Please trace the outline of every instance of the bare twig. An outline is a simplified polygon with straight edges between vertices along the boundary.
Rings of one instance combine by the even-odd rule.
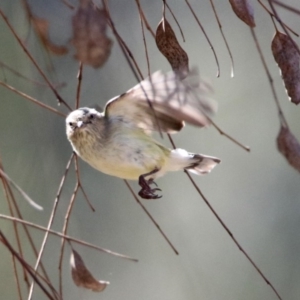
[[[231,76],[233,79],[234,75],[234,62],[233,58],[229,45],[227,41],[224,33],[222,27],[222,25],[218,17],[213,0],[210,0],[211,5],[215,16],[221,33],[223,39],[225,44],[230,57],[231,63]]]
[[[147,42],[145,38],[144,25],[143,17],[142,16],[140,10],[141,12],[141,7],[138,5],[140,5],[139,1],[136,1],[138,6],[139,13],[141,26],[142,34],[143,41],[144,45],[145,54],[147,63],[148,76],[150,77],[151,72],[150,69],[149,57],[148,55]]]
[[[215,58],[215,59],[217,66],[217,77],[220,77],[220,69],[218,59],[216,53],[212,44],[209,38],[202,25],[200,21],[190,4],[188,0],[185,0],[186,3],[195,19],[204,35],[207,41],[208,42],[211,49]]]
[[[71,108],[63,99],[59,94],[52,83],[49,80],[38,64],[29,51],[25,45],[19,37],[15,31],[5,15],[1,9],[0,10],[0,14],[4,21],[7,25],[14,36],[17,40],[19,44],[27,55],[28,57],[34,65],[40,74],[44,79],[47,83],[56,97],[58,101],[58,103],[63,103],[70,111],[71,109]]]
[[[38,210],[43,210],[43,207],[39,205],[28,196],[13,180],[0,168],[0,175],[6,179],[22,196],[31,206]]]
[[[262,63],[266,73],[271,89],[275,103],[277,108],[280,121],[282,125],[288,128],[288,124],[281,108],[277,94],[274,86],[274,82],[264,57],[260,46],[254,30],[251,27],[251,33],[256,46],[258,52]]]
[[[13,87],[9,85],[4,82],[0,81],[0,85],[1,85],[19,95],[39,106],[40,106],[54,113],[63,117],[65,117],[67,116],[63,113],[47,105],[32,97],[22,92],[21,92]]]
[[[280,300],[282,300],[281,296],[279,294],[273,285],[266,277],[264,274],[241,245],[236,239],[232,233],[224,222],[214,209],[207,199],[196,184],[192,177],[191,176],[188,172],[189,171],[185,171],[189,179],[190,180],[197,191],[201,196],[206,205],[207,205],[218,221],[225,230],[236,245],[250,263],[255,269],[258,273],[263,279],[271,288]]]
[[[299,15],[300,15],[300,10],[286,4],[280,1],[276,0],[271,0],[271,2],[275,3],[275,4],[284,8]]]
[[[5,215],[1,214],[0,213],[0,218],[3,219],[8,220],[26,225],[31,227],[48,233],[65,239],[90,248],[112,255],[117,257],[126,259],[134,262],[138,262],[138,259],[132,258],[128,256],[115,252],[112,251],[108,249],[100,247],[90,243],[77,239],[67,235],[63,235],[62,233],[49,229],[49,230],[45,227],[36,224],[25,220]]]
[[[144,13],[142,8],[141,7],[140,2],[139,0],[135,0],[136,4],[137,4],[140,16],[140,17],[144,22],[147,30],[152,34],[153,38],[155,38],[155,34],[148,22],[146,17]]]
[[[47,229],[44,236],[36,262],[34,269],[35,271],[37,270],[39,265],[45,248],[49,233],[49,231],[52,225],[57,208],[61,193],[69,170],[70,166],[71,163],[74,158],[73,152],[68,162],[63,176],[62,177],[57,193],[56,198],[55,198],[51,214],[48,222]],[[32,283],[32,284],[29,291],[28,300],[32,298],[33,289],[34,287],[34,283]]]
[[[12,68],[6,64],[0,61],[0,66],[8,70],[13,74],[32,83],[36,85],[45,87],[49,88],[48,84],[46,83],[40,82],[33,79],[29,78],[26,76],[22,74],[16,70]],[[60,83],[55,86],[56,89],[63,87],[66,84],[64,83]]]
[[[47,297],[52,300],[58,299],[57,297],[53,298],[53,297],[47,290],[40,281],[37,277],[35,273],[29,268],[27,264],[23,259],[13,248],[6,238],[2,232],[1,230],[0,233],[0,239],[5,246],[7,247],[10,252],[20,263],[23,267],[24,268],[26,268],[28,273],[30,274],[34,281],[35,282],[36,282]]]
[[[67,230],[70,218],[71,213],[76,197],[79,187],[79,185],[77,181],[76,184],[70,200],[70,202],[65,216],[65,220],[62,231],[63,235],[66,235]],[[61,297],[63,295],[62,292],[63,292],[62,287],[63,287],[62,282],[62,266],[64,249],[65,243],[65,239],[63,238],[62,237],[60,251],[59,265],[58,270],[59,268],[59,289]]]
[[[289,27],[289,26],[282,22],[282,20],[281,20],[273,6],[272,2],[269,0],[269,3],[273,11],[272,13],[261,0],[258,0],[258,1],[260,4],[267,12],[270,16],[271,18],[275,18],[277,22],[279,22],[285,32],[290,36],[287,30],[287,29],[291,32],[298,37],[299,37],[298,33],[297,33]]]
[[[124,180],[125,183],[134,198],[141,207],[146,214],[150,219],[155,226],[159,231],[175,253],[177,255],[179,254],[177,250],[166,235],[152,216],[141,202],[134,192],[127,180]]]
[[[185,41],[185,39],[184,34],[180,25],[175,15],[171,9],[168,3],[166,1],[165,3],[166,7],[167,7],[171,14],[179,29],[183,40],[184,43]]]
[[[79,107],[80,100],[80,96],[82,81],[83,65],[81,61],[79,64],[79,69],[77,75],[77,81],[78,79],[77,85],[76,98],[75,109],[78,109]]]
[[[245,150],[249,152],[250,152],[250,147],[245,145],[244,145],[234,138],[225,132],[214,122],[208,117],[207,117],[211,123],[212,126],[215,127],[215,128],[220,134],[225,136],[226,137],[234,143]]]

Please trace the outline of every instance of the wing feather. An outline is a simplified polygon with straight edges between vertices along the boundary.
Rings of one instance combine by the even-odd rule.
[[[188,77],[182,80],[173,72],[164,73],[161,71],[157,71],[147,78],[125,93],[110,100],[106,105],[105,112],[105,117],[121,116],[147,132],[152,131],[160,131],[171,133],[179,131],[184,125],[184,121],[193,125],[202,127],[209,124],[208,116],[216,111],[216,102],[208,97],[212,92],[211,87],[203,81],[200,81],[198,73],[190,73]]]

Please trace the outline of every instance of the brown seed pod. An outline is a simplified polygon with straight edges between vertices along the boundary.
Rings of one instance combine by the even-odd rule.
[[[64,46],[59,46],[51,42],[48,35],[49,35],[49,23],[47,20],[40,18],[31,16],[31,20],[33,25],[33,27],[35,31],[39,37],[42,43],[45,47],[47,49],[52,53],[56,55],[63,55],[67,53],[68,49]]]
[[[290,98],[291,102],[298,104],[300,103],[300,57],[298,50],[293,42],[289,36],[278,31],[277,31],[272,41],[272,45],[271,46],[274,58],[280,68],[282,77],[284,82],[287,93]]]
[[[250,0],[229,0],[230,3],[234,12],[237,16],[239,18],[249,26],[251,27],[255,27],[254,14],[254,12],[252,4]]]
[[[287,127],[281,126],[281,128],[277,138],[277,145],[279,152],[283,154],[289,163],[293,167],[300,172],[300,145],[299,143],[292,133],[291,133]]]
[[[100,292],[104,290],[109,283],[110,282],[104,281],[99,281],[94,278],[90,272],[86,267],[80,255],[74,250],[72,250],[70,261],[72,277],[74,282],[77,286],[82,287],[88,289],[90,289],[95,292]]]
[[[181,78],[185,78],[189,71],[189,65],[188,67],[189,61],[187,54],[180,45],[172,28],[168,22],[164,17],[158,25],[156,32],[156,44],[161,53],[166,57],[170,64],[174,72],[178,73]]]
[[[76,53],[75,58],[85,64],[93,66],[95,68],[101,67],[109,57],[112,45],[112,41],[106,36],[106,14],[104,10],[100,10],[89,0],[80,0],[80,6],[72,20],[73,30],[73,36],[72,43],[76,49]]]

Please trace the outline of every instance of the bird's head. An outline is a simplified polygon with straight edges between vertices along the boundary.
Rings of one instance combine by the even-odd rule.
[[[72,112],[67,116],[66,121],[66,129],[67,137],[72,140],[73,139],[83,134],[92,130],[94,129],[92,128],[97,128],[97,126],[102,117],[102,114],[92,108],[88,108],[84,107],[85,108],[80,108]]]

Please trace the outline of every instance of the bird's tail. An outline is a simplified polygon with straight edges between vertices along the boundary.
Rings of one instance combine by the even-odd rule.
[[[170,154],[170,159],[168,169],[170,171],[186,170],[190,172],[198,175],[202,175],[210,172],[215,166],[221,162],[221,160],[215,157],[208,156],[200,154],[196,154],[190,153],[185,150],[181,149],[173,149]]]

